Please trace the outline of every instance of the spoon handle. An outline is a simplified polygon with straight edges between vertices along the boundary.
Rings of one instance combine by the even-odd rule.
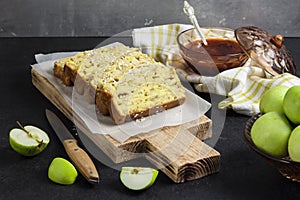
[[[194,8],[186,1],[184,1],[184,5],[183,9],[184,13],[188,16],[191,22],[194,26],[201,39],[202,40],[204,45],[207,45],[207,42],[205,37],[203,33],[201,32],[199,24],[196,17],[194,13]]]

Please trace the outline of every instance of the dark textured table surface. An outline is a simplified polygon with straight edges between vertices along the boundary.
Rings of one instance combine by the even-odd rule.
[[[165,174],[160,173],[154,185],[149,189],[137,192],[126,189],[119,180],[119,171],[111,168],[94,159],[102,180],[98,185],[90,185],[80,174],[74,184],[67,186],[58,185],[50,181],[47,177],[47,170],[52,159],[58,156],[68,158],[63,147],[47,121],[44,113],[46,108],[53,110],[63,119],[67,126],[71,127],[71,123],[31,84],[30,64],[35,63],[34,55],[38,53],[48,53],[62,51],[75,51],[93,48],[102,42],[104,38],[0,38],[0,65],[1,69],[0,78],[1,103],[0,108],[0,126],[1,130],[0,145],[0,199],[124,199],[300,199],[300,183],[291,182],[282,176],[272,167],[250,149],[245,142],[243,136],[243,131],[245,123],[249,117],[237,114],[230,110],[226,111],[225,123],[219,139],[214,148],[221,153],[221,172],[200,179],[180,184],[174,184]],[[8,138],[9,130],[16,126],[17,120],[24,124],[33,124],[45,130],[49,135],[51,141],[46,149],[37,156],[29,158],[21,156],[12,150],[9,145]],[[300,38],[287,38],[285,44],[291,52],[296,63],[300,66]],[[218,122],[214,121],[214,126],[218,126]],[[204,93],[202,97],[208,97]]]

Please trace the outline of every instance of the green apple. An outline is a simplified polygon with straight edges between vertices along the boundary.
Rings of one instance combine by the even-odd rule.
[[[292,86],[287,92],[284,98],[283,105],[284,111],[289,120],[295,124],[299,125],[300,123],[300,86]]]
[[[289,88],[290,87],[284,86],[276,86],[268,90],[262,95],[260,100],[259,107],[261,113],[265,113],[273,111],[284,113],[283,106],[283,100],[285,95]]]
[[[78,173],[76,169],[73,165],[73,164],[69,162],[69,161],[63,158],[58,157],[53,159],[48,169],[48,178],[52,181],[59,184],[65,185],[69,185],[74,183],[78,175]]]
[[[275,112],[268,112],[257,119],[254,123],[251,129],[250,134],[253,142],[257,148],[265,152],[270,155],[277,157],[282,157],[288,155],[288,143],[289,137],[292,131],[292,128],[288,120],[283,113]]]
[[[20,127],[21,128],[16,128],[12,129],[9,133],[9,138],[10,146],[17,152],[22,155],[27,156],[33,156],[38,154],[44,150],[47,146],[50,141],[50,140],[47,134],[42,130],[34,126],[29,125],[24,127],[18,122],[17,122]]]
[[[152,168],[138,167],[122,167],[122,169],[120,173],[120,178],[122,183],[128,188],[132,190],[140,190],[148,188],[154,183],[156,179],[158,174],[158,170]]]
[[[290,136],[288,144],[288,149],[289,155],[292,161],[300,162],[300,125],[293,130]]]

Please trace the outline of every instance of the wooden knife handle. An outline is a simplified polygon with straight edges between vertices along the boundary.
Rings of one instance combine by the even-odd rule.
[[[99,181],[99,176],[97,171],[93,163],[93,162],[87,153],[77,145],[77,140],[73,139],[66,139],[68,140],[64,140],[63,144],[68,155],[73,162],[76,167],[80,172],[89,182],[94,183],[98,183]]]

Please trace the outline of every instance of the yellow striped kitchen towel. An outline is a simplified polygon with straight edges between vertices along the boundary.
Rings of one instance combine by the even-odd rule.
[[[178,74],[180,78],[194,84],[196,90],[200,92],[206,92],[213,93],[225,96],[225,99],[218,103],[218,107],[221,109],[230,108],[239,113],[247,115],[252,115],[259,112],[259,101],[262,94],[270,88],[279,85],[293,86],[294,85],[300,85],[300,79],[293,75],[286,73],[273,77],[272,77],[265,73],[262,69],[257,67],[254,62],[252,62],[250,58],[243,66],[222,72],[215,76],[211,77],[198,75],[188,68],[187,65],[180,55],[176,39],[178,34],[182,31],[193,27],[191,25],[181,24],[171,24],[167,25],[163,25],[134,29],[132,33],[133,41],[133,45],[140,48],[144,52],[152,56],[156,59],[162,62],[168,66],[176,68]],[[219,33],[213,33],[208,29],[203,29],[204,34],[228,34],[234,37],[234,33],[231,31]]]

